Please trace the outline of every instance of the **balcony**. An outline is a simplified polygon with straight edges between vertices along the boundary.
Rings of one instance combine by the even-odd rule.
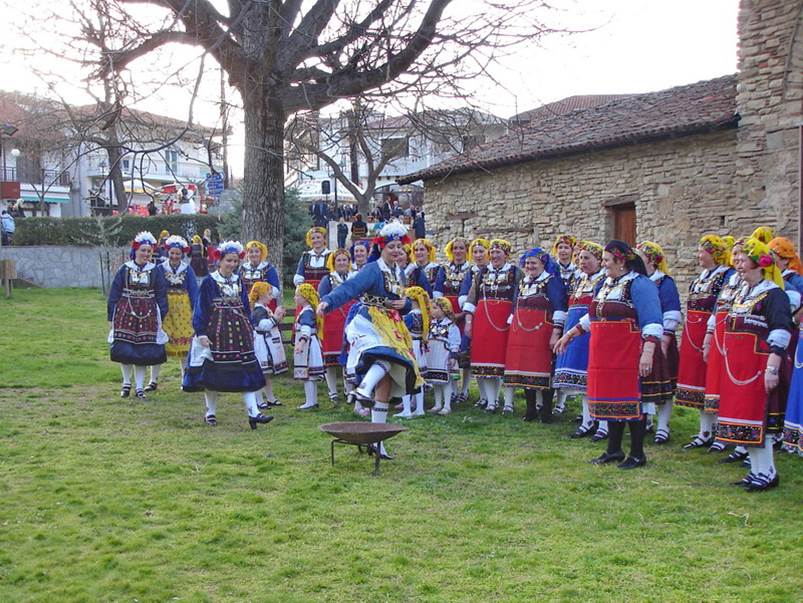
[[[32,185],[59,186],[69,187],[71,182],[71,178],[69,173],[58,170],[50,169],[19,169],[15,167],[3,166],[0,170],[0,181],[7,182],[27,183]]]

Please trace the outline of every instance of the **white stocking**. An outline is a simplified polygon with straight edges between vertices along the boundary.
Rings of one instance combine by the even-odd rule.
[[[259,410],[257,406],[257,392],[243,392],[243,400],[247,413],[249,417],[254,417],[259,414]]]
[[[303,381],[304,385],[305,399],[306,404],[311,406],[317,404],[317,381],[310,379]]]
[[[699,438],[706,439],[710,438],[713,433],[714,424],[717,418],[717,414],[701,411],[700,416],[700,429]]]
[[[141,366],[137,365],[135,368],[135,386],[137,390],[143,389],[144,385],[144,380],[147,366]]]
[[[491,385],[491,389],[493,400],[494,405],[498,405],[499,398],[500,392],[502,385],[502,378],[494,377],[489,380]]]
[[[451,379],[444,384],[435,386],[436,392],[440,389],[442,393],[444,409],[451,412],[451,398],[453,389]]]
[[[597,433],[608,433],[608,421],[606,420],[604,421],[599,421],[598,424],[598,428]]]
[[[588,428],[592,425],[593,421],[591,417],[590,412],[587,396],[583,393],[582,400],[582,425]]]
[[[412,396],[408,394],[402,396],[402,402],[403,406],[402,415],[410,415],[412,411],[411,412],[411,408]]]
[[[423,413],[425,409],[424,396],[424,388],[422,387],[418,393],[414,394],[414,398],[416,405],[416,413]]]
[[[673,404],[671,400],[658,407],[658,421],[657,430],[659,431],[663,430],[668,433],[669,431],[669,427],[670,419],[672,412]]]
[[[376,386],[382,378],[386,375],[389,370],[389,368],[385,362],[381,361],[376,361],[371,365],[361,382],[358,388],[363,395],[371,396]]]
[[[434,384],[433,388],[434,402],[435,403],[432,409],[434,411],[440,410],[443,406],[444,385],[440,384]],[[448,407],[450,402],[447,398],[446,405]]]
[[[266,375],[265,378],[266,384],[262,390],[267,401],[272,402],[276,401],[275,395],[272,388],[272,384],[271,377]]]
[[[374,406],[371,410],[371,423],[387,423],[388,403],[384,402],[375,402]],[[380,453],[385,453],[384,443],[380,443],[379,449]]]
[[[154,383],[158,383],[159,375],[162,367],[161,363],[156,365],[151,365],[150,368],[151,378],[150,376],[150,381]]]
[[[464,396],[468,395],[472,373],[471,368],[470,367],[462,369],[462,375],[461,392]]]
[[[123,381],[122,380],[123,385],[131,385],[131,378],[133,369],[133,365],[127,364],[120,364],[121,368]]]
[[[557,389],[557,402],[554,409],[559,410],[565,408],[565,404],[568,393],[565,389]]]
[[[337,386],[338,374],[338,367],[331,366],[326,368],[325,378],[328,389],[329,396],[337,396],[338,392]]]
[[[206,390],[204,394],[206,405],[207,412],[206,413],[206,417],[216,415],[216,408],[218,396],[218,392],[210,390]]]
[[[513,403],[515,391],[514,387],[510,386],[504,386],[504,406],[507,408],[513,408]]]

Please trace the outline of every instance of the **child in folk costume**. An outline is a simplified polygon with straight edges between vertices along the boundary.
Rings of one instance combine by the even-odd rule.
[[[217,269],[202,282],[193,314],[193,326],[195,334],[190,351],[188,366],[185,372],[183,386],[184,391],[204,391],[206,404],[205,422],[212,427],[217,424],[216,411],[219,392],[241,392],[251,429],[256,429],[258,424],[267,424],[273,417],[260,414],[258,406],[258,393],[265,385],[265,379],[254,351],[254,333],[250,318],[250,306],[242,281],[237,272],[240,262],[244,256],[243,246],[238,241],[225,241],[210,252],[210,258],[217,262]]]
[[[717,297],[733,271],[730,265],[730,253],[727,242],[717,235],[709,234],[700,238],[697,256],[703,271],[690,285],[685,321],[679,354],[679,366],[676,396],[676,404],[698,409],[700,413],[700,430],[684,448],[688,449],[714,445],[714,416],[704,411],[706,366],[703,356],[703,346],[709,318],[715,307]],[[724,449],[718,445],[713,451],[719,451]]]
[[[182,381],[184,372],[186,359],[194,333],[192,326],[192,311],[198,295],[198,283],[192,267],[182,261],[190,249],[185,239],[175,234],[166,239],[165,244],[167,256],[162,266],[168,286],[167,293],[169,311],[163,322],[163,327],[169,338],[166,347],[167,357],[178,358]],[[151,370],[151,381],[144,391],[153,391],[157,389],[159,371],[162,365],[152,365]]]
[[[343,347],[345,322],[353,302],[349,302],[328,315],[324,321],[323,354],[324,363],[326,370],[325,377],[329,393],[330,401],[336,405],[338,398],[337,380],[344,372],[341,362],[341,355]],[[318,297],[323,297],[339,286],[354,274],[351,268],[351,258],[349,252],[344,249],[338,249],[331,253],[327,261],[329,272],[321,281],[318,287]],[[350,383],[344,380],[346,392],[350,391]]]
[[[281,283],[279,277],[278,272],[271,262],[267,260],[268,248],[265,244],[255,240],[247,242],[245,249],[246,253],[245,260],[240,268],[240,276],[249,296],[253,284],[260,281],[266,282],[274,287],[279,292],[271,298],[270,311],[275,311],[281,297]]]
[[[661,364],[656,364],[654,373],[650,378],[656,385],[652,393],[651,400],[656,404],[658,415],[658,424],[654,440],[659,445],[668,442],[670,437],[669,424],[677,380],[678,358],[678,351],[675,333],[682,318],[678,291],[674,281],[668,272],[668,267],[663,250],[658,244],[650,241],[642,241],[634,251],[642,258],[649,278],[657,285],[660,299],[664,330],[661,342],[663,356]]]
[[[451,371],[457,367],[457,355],[459,351],[461,340],[460,331],[454,321],[453,306],[447,297],[439,297],[432,300],[431,305],[431,319],[427,344],[425,381],[433,386],[435,403],[431,411],[440,415],[447,415],[451,413],[452,391]]]
[[[405,270],[408,286],[420,286],[431,296],[433,293],[434,285],[440,269],[440,265],[435,262],[436,254],[436,249],[433,243],[429,239],[423,238],[413,241],[412,248],[413,262],[408,265]]]
[[[430,297],[422,287],[406,287],[403,294],[411,301],[412,307],[411,311],[404,316],[404,322],[411,336],[413,353],[419,370],[423,376],[426,372],[426,347],[430,321],[429,311]],[[424,405],[424,393],[422,385],[413,395],[406,395],[402,397],[403,411],[393,416],[401,418],[407,418],[424,416],[425,412]],[[413,399],[415,403],[415,412],[411,411]]]
[[[325,373],[321,344],[320,342],[323,337],[323,319],[316,316],[315,309],[319,303],[318,292],[309,284],[305,283],[297,286],[295,296],[295,302],[300,309],[296,316],[294,359],[294,378],[304,382],[305,402],[297,408],[301,410],[307,410],[319,407],[317,396],[317,383]]]
[[[162,328],[162,320],[168,315],[167,288],[163,268],[150,261],[157,242],[150,232],[143,231],[137,234],[131,245],[131,260],[122,265],[113,279],[108,298],[107,315],[110,330],[108,338],[111,360],[121,364],[123,380],[120,396],[127,398],[130,394],[132,369],[135,375],[136,397],[145,399],[144,383],[146,367],[166,363],[165,345],[169,338]]]
[[[281,402],[276,398],[272,388],[271,377],[284,373],[288,370],[288,366],[279,326],[285,315],[285,308],[279,305],[274,313],[270,308],[270,303],[279,292],[273,285],[263,281],[253,283],[249,297],[252,307],[251,318],[255,333],[254,350],[265,378],[266,384],[261,393],[262,401],[257,403],[260,409],[264,409],[274,406],[280,406]]]
[[[562,334],[567,305],[565,288],[556,266],[544,249],[537,247],[526,252],[519,263],[526,275],[518,282],[518,291],[510,317],[510,330],[507,341],[504,376],[504,414],[513,414],[514,388],[521,387],[525,389],[528,409],[524,420],[533,421],[541,410],[541,421],[545,423],[552,421],[551,399],[544,400],[544,392],[550,389],[553,360],[553,348]]]
[[[723,342],[725,375],[722,379],[717,440],[725,444],[735,444],[750,447],[750,471],[740,483],[749,491],[762,491],[777,486],[779,481],[773,458],[773,434],[781,430],[788,383],[787,367],[785,359],[791,338],[792,322],[789,298],[784,292],[784,281],[770,254],[770,248],[760,240],[751,238],[745,242],[735,257],[735,264],[746,285],[740,289],[734,299],[727,319]]]
[[[444,249],[447,260],[438,271],[433,289],[433,298],[445,297],[452,305],[453,320],[460,330],[461,338],[464,321],[464,315],[461,309],[459,300],[462,284],[471,268],[467,258],[469,247],[469,241],[462,237],[458,237],[448,242]],[[466,362],[460,363],[462,372],[462,386],[459,391],[452,391],[455,401],[463,402],[467,399],[471,376],[470,365]]]
[[[581,438],[594,434],[594,422],[590,414],[586,393],[587,387],[588,361],[590,334],[584,333],[572,339],[564,351],[556,357],[553,385],[558,393],[558,405],[563,406],[568,395],[582,394],[582,415],[581,424],[570,437]],[[565,325],[565,332],[573,329],[584,315],[588,313],[597,286],[605,277],[605,272],[602,267],[603,247],[591,241],[579,241],[576,246],[576,254],[581,270],[568,301],[568,310]],[[598,429],[607,435],[607,421],[600,421]]]

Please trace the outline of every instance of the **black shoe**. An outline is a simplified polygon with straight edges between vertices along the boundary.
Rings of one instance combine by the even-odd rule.
[[[593,432],[593,426],[588,427],[581,424],[574,433],[570,435],[570,438],[577,439],[591,436]]]
[[[158,386],[157,382],[151,381],[144,389],[145,392],[149,392],[156,391]]]
[[[147,398],[145,394],[145,390],[137,388],[135,392],[137,398],[141,400],[146,400]]]
[[[254,430],[257,428],[257,424],[266,424],[272,421],[274,417],[270,415],[257,414],[257,415],[253,417],[249,416],[248,420],[251,429]]]
[[[748,453],[735,450],[725,458],[720,460],[719,463],[726,464],[740,462],[748,458]]]
[[[625,459],[625,455],[623,451],[619,451],[614,453],[610,453],[606,451],[598,457],[590,461],[593,465],[600,465],[609,463],[614,462],[620,462]]]
[[[637,458],[632,456],[628,456],[622,463],[618,464],[618,468],[626,470],[646,466],[646,457],[644,456]]]
[[[581,423],[583,422],[583,417],[582,415],[578,415],[574,417],[574,422]]]
[[[487,400],[480,398],[474,405],[476,408],[485,409],[488,403]]]
[[[765,491],[777,487],[779,484],[779,477],[777,473],[771,478],[765,474],[761,473],[755,475],[751,483],[747,485],[746,490],[749,492],[756,492]]]
[[[210,426],[215,426],[217,425],[216,416],[214,415],[207,415],[205,418],[205,423]]]
[[[693,437],[691,441],[681,447],[687,450],[696,448],[709,447],[714,443],[714,437],[710,436],[706,439],[702,438],[699,434]]]
[[[271,403],[269,402],[259,402],[261,403],[257,403],[257,408],[260,410],[265,410],[271,407]]]
[[[130,395],[131,389],[131,385],[129,384],[124,384],[121,389],[120,393],[120,397],[123,398],[128,398]]]
[[[277,398],[272,401],[270,401],[268,402],[270,406],[278,407],[283,405],[278,398]]]

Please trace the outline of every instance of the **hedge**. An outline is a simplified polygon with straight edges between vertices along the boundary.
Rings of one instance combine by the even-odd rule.
[[[148,217],[132,216],[93,218],[70,218],[28,217],[17,220],[13,245],[24,246],[47,245],[67,245],[90,246],[97,245],[102,224],[111,229],[119,222],[121,226],[118,232],[112,237],[111,245],[126,246],[138,232],[145,230],[152,232],[157,238],[161,230],[167,230],[172,234],[179,234],[189,240],[195,234],[201,234],[207,228],[213,232],[213,239],[217,239],[217,228],[220,220],[215,216],[174,214]]]

